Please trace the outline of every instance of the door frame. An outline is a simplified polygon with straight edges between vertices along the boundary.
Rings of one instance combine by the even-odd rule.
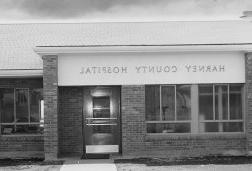
[[[82,111],[82,128],[83,150],[83,154],[84,158],[88,158],[87,156],[86,149],[86,145],[85,130],[86,116],[84,110],[85,112],[85,104],[84,106],[85,98],[85,93],[84,93],[86,89],[90,89],[89,90],[96,88],[114,88],[114,87],[118,88],[118,95],[119,93],[118,101],[119,99],[118,106],[118,115],[117,113],[118,120],[117,122],[119,131],[118,132],[118,144],[119,150],[118,148],[118,153],[110,153],[107,155],[112,154],[121,154],[122,152],[122,129],[121,124],[122,126],[121,109],[121,86],[119,85],[111,85],[113,86],[107,85],[103,86],[99,85],[95,85],[93,86],[83,86],[83,91],[82,89],[83,94]],[[98,154],[104,155],[103,153],[99,153]],[[95,154],[94,152],[94,155],[96,155],[97,153]],[[88,154],[90,154],[89,152]]]

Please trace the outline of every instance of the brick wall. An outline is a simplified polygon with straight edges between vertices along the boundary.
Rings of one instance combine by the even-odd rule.
[[[169,157],[188,156],[211,155],[244,155],[246,152],[246,137],[244,134],[216,135],[177,135],[179,136],[171,135],[169,136],[165,135],[146,135],[145,114],[145,93],[144,86],[138,85],[129,85],[127,86],[122,86],[121,93],[122,130],[122,149],[123,157],[132,156],[160,156]]]
[[[246,113],[247,113],[246,118],[246,122],[247,140],[247,148],[249,155],[252,155],[252,53],[248,53],[246,56],[246,92],[247,96]]]
[[[144,146],[145,126],[145,97],[144,86],[133,85],[129,85],[129,86],[126,85],[121,87],[121,104],[122,136],[122,153],[123,155],[127,155],[145,150]]]
[[[219,155],[246,155],[246,140],[245,135],[237,134],[231,135],[192,135],[170,136],[171,137],[163,136],[157,136],[159,137],[151,136],[146,136],[144,146],[145,144],[145,152],[142,154],[147,156],[152,155],[163,156],[167,157],[196,156]]]
[[[44,156],[44,146],[43,135],[0,135],[0,158],[32,158],[36,157],[43,158]],[[43,79],[41,78],[1,78],[0,81],[0,88],[42,88],[43,86]]]
[[[80,157],[83,153],[83,146],[82,125],[82,117],[83,95],[83,88],[81,87],[59,87],[59,112],[58,114],[59,118],[58,122],[59,126],[59,155],[64,157],[69,156],[78,156]]]
[[[57,84],[58,80],[57,69],[58,61],[58,57],[53,55],[49,55],[47,56],[43,56],[43,82],[44,104],[44,114],[45,112],[44,120],[45,124],[44,125],[44,143],[45,159],[48,160],[54,160],[58,158],[58,86]]]
[[[25,135],[27,136],[21,135],[9,135],[5,136],[0,136],[0,158],[44,158],[44,145],[43,136],[37,135]]]

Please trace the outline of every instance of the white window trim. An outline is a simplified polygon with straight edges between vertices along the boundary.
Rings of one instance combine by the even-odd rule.
[[[147,135],[154,135],[159,136],[176,135],[174,136],[181,135],[213,135],[217,134],[218,135],[241,134],[245,134],[246,130],[245,131],[246,126],[245,119],[246,118],[245,113],[246,106],[245,101],[246,103],[245,90],[245,84],[239,84],[243,86],[242,87],[241,91],[242,95],[242,119],[234,119],[230,120],[230,98],[229,100],[230,93],[229,88],[230,90],[230,85],[235,84],[237,83],[230,83],[225,84],[204,84],[207,85],[212,85],[213,89],[213,94],[212,92],[213,100],[213,105],[215,108],[215,94],[214,87],[217,85],[228,85],[228,119],[226,120],[221,119],[217,120],[215,120],[215,110],[213,107],[213,120],[199,120],[199,85],[203,85],[201,84],[191,84],[191,120],[182,120],[176,121],[178,120],[170,121],[166,121],[161,120],[162,118],[158,121],[147,121],[146,119],[145,123],[146,125],[149,123],[190,123],[191,125],[191,131],[188,133],[148,133],[147,130],[147,125],[146,127],[146,131]],[[213,122],[217,123],[222,122],[242,122],[243,124],[243,131],[241,132],[200,132],[199,128],[199,124],[202,123],[210,123],[208,122]],[[160,118],[162,113],[161,110],[161,105],[162,107],[161,100],[161,87],[164,86],[177,86],[172,84],[170,85],[159,85],[160,89]],[[175,102],[175,110],[176,108],[176,100]],[[175,112],[175,120],[177,114]],[[176,93],[176,87],[175,89],[175,95]],[[175,96],[175,101],[176,99],[176,94]]]
[[[37,136],[42,135],[38,133],[34,133],[28,134],[29,133],[19,134],[9,134],[11,135],[2,134],[1,130],[1,126],[4,125],[14,125],[14,130],[16,130],[16,126],[19,125],[40,125],[45,123],[39,122],[30,122],[30,115],[31,117],[30,108],[30,90],[35,89],[44,89],[42,88],[22,88],[18,87],[16,88],[0,87],[0,89],[13,89],[14,92],[13,93],[14,99],[13,97],[14,103],[14,109],[13,107],[14,114],[13,112],[14,117],[14,121],[10,123],[1,123],[1,112],[0,115],[0,136],[23,136],[30,135],[30,136],[39,135]],[[24,89],[28,90],[28,122],[17,122],[16,115],[16,90],[19,89]],[[41,119],[41,110],[39,110],[39,119]],[[39,106],[40,108],[40,103]]]
[[[152,123],[190,123],[190,132],[186,133],[166,133],[166,134],[170,135],[174,135],[179,134],[177,135],[187,134],[185,135],[191,134],[192,130],[192,114],[193,110],[192,109],[192,104],[191,107],[191,119],[185,120],[177,120],[177,85],[172,84],[168,85],[164,85],[166,84],[162,85],[158,85],[159,87],[159,92],[160,96],[159,98],[160,110],[159,112],[160,116],[160,120],[154,121],[145,121],[146,125]],[[175,95],[174,97],[175,102],[174,105],[175,119],[173,120],[163,120],[162,115],[162,87],[174,87],[174,91]],[[161,134],[163,135],[164,133],[148,133],[147,130],[147,126],[146,128],[146,133],[152,135],[156,135]],[[191,105],[192,103],[192,88],[191,89]],[[184,84],[186,85],[190,85],[192,87],[192,85],[190,84]]]
[[[230,85],[236,84],[236,83],[229,83],[225,84],[221,83],[223,84],[204,84],[207,85],[212,85],[213,90],[212,88],[213,106],[213,120],[198,120],[198,124],[203,123],[216,123],[233,122],[242,122],[243,124],[243,131],[241,132],[225,132],[221,131],[217,132],[200,132],[199,127],[198,129],[198,133],[201,134],[208,134],[212,133],[218,134],[235,133],[245,133],[245,106],[245,100],[244,91],[245,84],[239,84],[241,85],[242,85],[241,91],[242,97],[242,119],[231,119],[230,121]],[[228,102],[228,119],[220,119],[220,116],[219,119],[217,120],[216,121],[215,103],[215,86],[220,86],[218,85],[223,85],[227,86]],[[196,85],[199,87],[200,84]],[[199,97],[198,93],[197,91],[197,94]],[[195,124],[196,122],[192,123]],[[199,105],[199,103],[196,104]],[[240,83],[237,83],[238,84]]]

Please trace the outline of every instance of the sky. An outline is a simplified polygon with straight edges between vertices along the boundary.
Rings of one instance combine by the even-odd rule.
[[[243,11],[252,11],[252,0],[0,0],[0,23],[19,22],[82,22],[121,21],[156,21],[193,20],[238,20],[242,15]]]

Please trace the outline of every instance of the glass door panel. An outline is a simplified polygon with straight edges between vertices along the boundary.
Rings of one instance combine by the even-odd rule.
[[[111,88],[102,88],[92,87],[84,89],[84,114],[85,120],[84,125],[85,143],[85,147],[86,153],[112,153],[119,152],[119,124],[118,120],[119,112],[119,89]]]

